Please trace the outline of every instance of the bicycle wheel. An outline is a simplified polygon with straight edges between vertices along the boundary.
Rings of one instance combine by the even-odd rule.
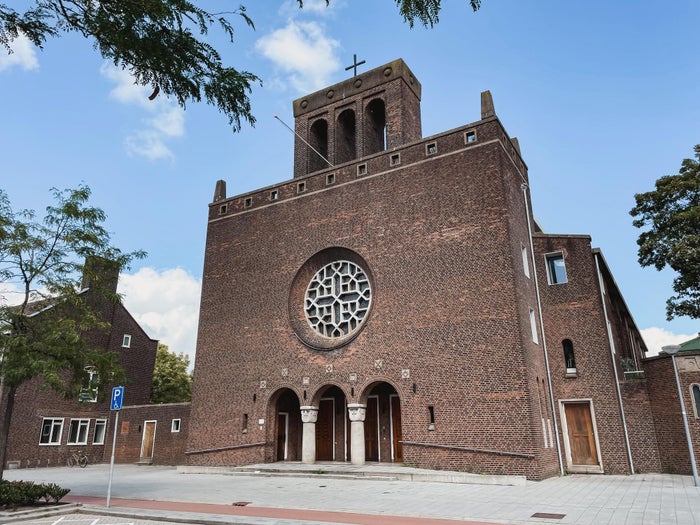
[[[67,458],[67,462],[66,462],[68,467],[72,467],[75,466],[75,459],[72,455]]]
[[[85,468],[87,466],[88,462],[88,457],[85,455],[84,455],[80,457],[78,461],[81,468]]]

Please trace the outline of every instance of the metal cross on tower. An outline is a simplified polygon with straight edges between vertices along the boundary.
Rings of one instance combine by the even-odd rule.
[[[359,62],[357,62],[357,57],[355,53],[353,56],[353,64],[345,68],[346,71],[353,69],[354,73],[353,77],[357,75],[357,67],[363,64],[365,64],[365,60],[363,60]]]

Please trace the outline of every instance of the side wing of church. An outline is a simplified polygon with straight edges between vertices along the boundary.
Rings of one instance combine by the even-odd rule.
[[[294,179],[242,195],[227,197],[224,181],[219,181],[209,211],[197,353],[187,456],[188,465],[227,466],[279,461],[397,462],[422,467],[544,478],[564,471],[629,473],[635,461],[649,471],[660,467],[647,391],[624,386],[623,372],[637,372],[646,348],[600,252],[590,246],[590,237],[544,234],[533,218],[528,173],[516,139],[510,137],[496,115],[489,91],[481,94],[481,120],[429,137],[422,137],[420,108],[421,84],[400,59],[295,101]]]

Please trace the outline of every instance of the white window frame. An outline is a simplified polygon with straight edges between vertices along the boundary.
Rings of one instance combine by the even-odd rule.
[[[86,366],[84,369],[89,376],[88,385],[89,386],[81,388],[79,395],[79,401],[87,403],[97,403],[98,397],[99,389],[92,386],[99,381],[99,375],[96,368],[93,366]]]
[[[61,444],[62,432],[63,430],[64,418],[56,418],[46,417],[42,419],[39,446],[55,446]],[[47,421],[51,421],[50,432],[49,430],[48,439],[46,442],[42,442],[44,425]],[[57,440],[52,440],[52,436],[54,435],[54,431],[55,425],[59,427],[58,433]]]
[[[131,346],[131,342],[132,336],[129,334],[124,334],[123,337],[122,344],[122,348],[130,348]]]
[[[568,273],[566,267],[566,261],[563,252],[559,251],[545,254],[545,261],[548,283],[550,285],[566,284],[569,280]],[[556,260],[561,259],[563,264],[564,274],[565,280],[561,281],[557,281],[555,272],[553,272],[550,263],[550,261]]]
[[[90,420],[89,418],[71,418],[69,425],[69,432],[67,445],[87,445],[89,432]],[[73,432],[74,422],[76,425],[76,431],[75,436],[72,436]]]
[[[529,308],[529,312],[530,324],[532,336],[532,340],[535,344],[539,344],[538,330],[536,317],[535,312],[532,308]]]
[[[179,433],[181,429],[181,420],[180,418],[176,418],[171,420],[171,433]]]
[[[100,418],[95,420],[95,426],[93,432],[93,438],[92,445],[104,445],[106,436],[107,428],[107,419]],[[101,440],[98,439],[98,428],[102,428],[101,436]]]
[[[696,403],[694,392],[694,388],[696,388],[700,389],[700,384],[696,383],[692,383],[689,387],[689,392],[692,404],[694,409],[694,413],[695,419],[700,419],[700,407]]]
[[[521,252],[523,267],[524,275],[528,278],[530,278],[529,261],[528,251],[526,246],[525,245],[521,243]]]

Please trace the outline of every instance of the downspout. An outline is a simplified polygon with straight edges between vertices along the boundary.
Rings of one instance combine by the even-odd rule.
[[[560,443],[557,413],[553,393],[552,382],[547,349],[542,311],[541,300],[538,282],[537,268],[533,241],[529,207],[527,194],[528,186],[524,181],[521,185],[523,193],[526,214],[526,218],[533,273],[533,278],[535,286],[537,306],[544,357],[549,393],[553,421],[554,423],[555,439],[560,472],[560,475],[564,476],[564,469]]]
[[[603,284],[603,280],[600,268],[598,255],[596,252],[594,255],[603,310],[605,326],[608,338],[610,353],[615,379],[616,392],[620,409],[624,435],[625,439],[628,458],[631,474],[635,474],[635,472],[626,420],[619,382],[617,365],[614,353],[614,344],[608,319],[607,308],[605,302],[605,294]]]

